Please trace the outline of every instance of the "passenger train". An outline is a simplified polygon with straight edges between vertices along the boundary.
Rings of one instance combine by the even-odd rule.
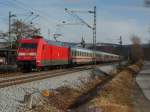
[[[95,63],[93,61],[94,59],[96,63],[105,62],[119,61],[119,56],[114,54],[98,51],[93,52],[93,51],[88,49],[76,47],[72,47],[61,42],[50,41],[45,39],[41,36],[34,36],[31,38],[23,38],[18,40],[18,46],[17,55],[18,53],[17,60],[17,64],[20,69],[23,70],[42,69],[47,67],[64,66],[82,65],[85,64],[91,64]]]

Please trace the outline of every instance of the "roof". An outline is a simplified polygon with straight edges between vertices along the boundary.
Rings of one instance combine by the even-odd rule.
[[[67,47],[69,47],[69,44],[62,42],[58,41],[48,40],[44,39],[48,44],[60,46]]]
[[[0,42],[0,48],[5,48],[9,46],[9,43],[7,42]]]
[[[89,52],[90,53],[94,51],[89,49],[77,47],[74,47],[70,49],[75,50],[85,52]],[[114,56],[119,56],[115,54],[114,54],[101,51],[96,51],[97,54],[109,55]]]

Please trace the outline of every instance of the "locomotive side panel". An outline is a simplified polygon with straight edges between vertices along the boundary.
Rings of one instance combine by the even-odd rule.
[[[47,44],[42,40],[40,40],[38,44],[37,51],[36,64],[37,67],[43,67],[44,66],[42,62],[42,61],[45,57],[44,53],[45,55],[45,51],[44,46]]]
[[[52,52],[51,57],[52,55],[52,59],[51,62],[52,60],[52,65],[64,65],[69,64],[69,48],[67,48],[60,46],[52,46]]]
[[[41,57],[41,62],[43,66],[47,66],[60,65],[64,65],[69,64],[69,48],[64,47],[62,46],[58,46],[54,45],[44,44],[41,51],[42,52]]]

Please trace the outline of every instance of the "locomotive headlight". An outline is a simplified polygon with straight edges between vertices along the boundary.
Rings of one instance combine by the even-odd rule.
[[[30,56],[36,56],[36,53],[34,52],[32,53],[27,54]]]
[[[23,53],[18,53],[18,56],[25,56],[27,54]]]
[[[36,53],[34,52],[30,52],[32,53],[18,53],[18,56],[36,56]]]

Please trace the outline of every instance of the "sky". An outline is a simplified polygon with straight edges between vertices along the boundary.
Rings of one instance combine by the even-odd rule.
[[[32,21],[34,25],[40,28],[43,36],[48,39],[53,39],[53,34],[57,33],[61,33],[63,35],[57,39],[61,41],[74,42],[81,42],[81,38],[83,37],[87,43],[92,41],[92,30],[87,27],[87,26],[83,24],[75,25],[69,25],[57,27],[57,25],[62,23],[62,21],[66,21],[66,23],[79,23],[79,20],[69,14],[65,13],[65,8],[72,10],[83,11],[87,11],[92,10],[95,5],[97,8],[97,42],[113,43],[117,44],[119,41],[119,37],[122,36],[123,40],[123,44],[131,44],[131,36],[135,35],[139,36],[142,42],[143,43],[147,43],[150,38],[150,33],[148,32],[150,29],[150,8],[144,6],[144,0],[0,0],[0,31],[8,31],[8,13],[9,11],[18,16],[15,18],[23,20],[26,22],[29,22],[33,19],[28,17],[32,11],[36,15],[40,16]],[[75,13],[90,25],[92,26],[93,22],[93,15],[88,13],[79,13]],[[49,29],[50,34],[48,37],[48,30]]]

